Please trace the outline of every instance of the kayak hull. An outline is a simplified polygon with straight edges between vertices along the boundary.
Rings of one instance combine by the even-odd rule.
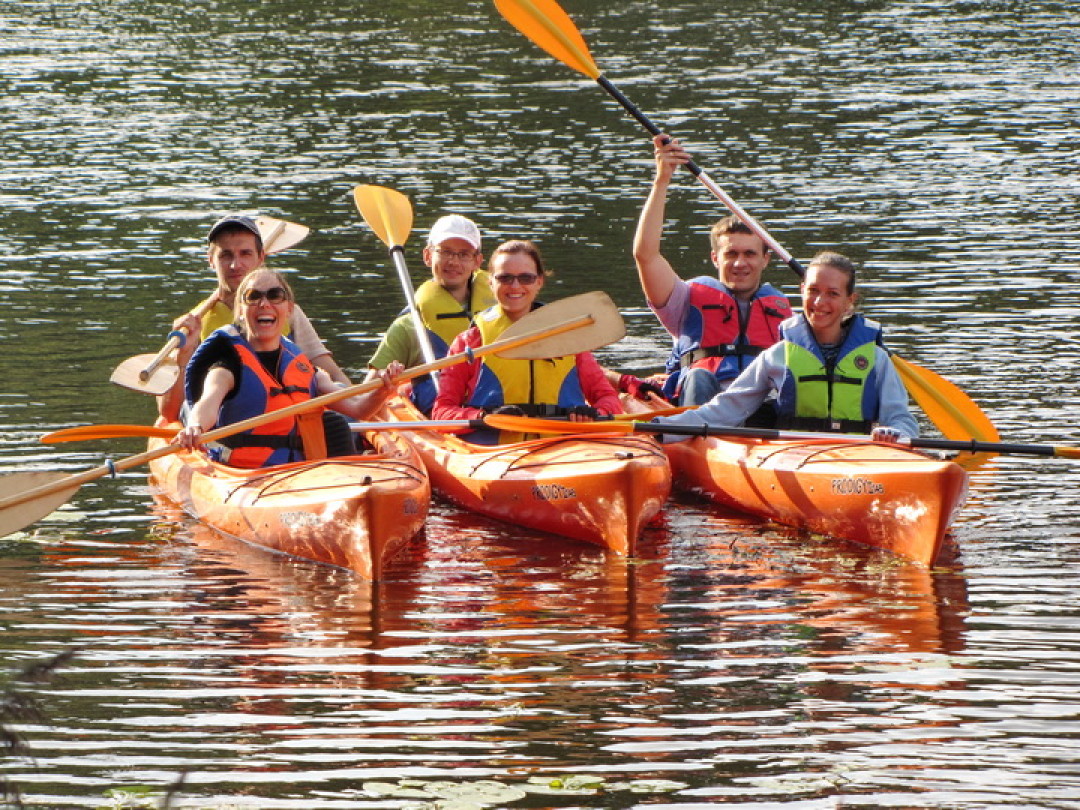
[[[411,444],[392,434],[372,433],[375,453],[247,470],[212,462],[201,452],[175,453],[150,461],[152,482],[161,494],[195,518],[221,532],[257,546],[301,558],[348,569],[371,581],[379,578],[384,564],[422,528],[428,512],[431,488],[423,463]],[[150,449],[163,445],[162,439],[151,439]]]
[[[789,441],[702,437],[663,445],[672,465],[675,488],[704,496],[727,507],[786,525],[888,551],[926,565],[933,565],[941,555],[949,527],[966,498],[969,476],[959,465],[898,446],[858,440],[813,440]]]
[[[474,445],[450,434],[419,430],[406,433],[424,460],[436,493],[467,510],[523,527],[592,543],[621,555],[634,555],[641,530],[662,508],[671,491],[671,470],[665,454],[652,439],[634,436],[590,436],[566,435],[495,446]],[[387,405],[383,416],[390,421],[408,422],[424,418],[409,402],[395,397]]]

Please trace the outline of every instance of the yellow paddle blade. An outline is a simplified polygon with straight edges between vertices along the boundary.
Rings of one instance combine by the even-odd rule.
[[[947,439],[999,442],[1000,435],[988,417],[971,398],[957,386],[934,372],[893,355],[892,360],[908,392],[937,428]]]
[[[485,425],[494,429],[523,433],[542,434],[613,434],[628,434],[634,432],[634,422],[597,421],[585,422],[576,422],[509,415],[489,414],[483,418]]]
[[[264,251],[268,256],[285,250],[301,242],[310,232],[310,228],[299,224],[263,215],[255,217],[263,243]]]
[[[366,223],[389,248],[399,247],[404,245],[412,228],[413,214],[411,203],[405,195],[392,189],[373,185],[359,185],[354,188],[354,200],[357,208]]]
[[[565,11],[553,0],[494,0],[496,8],[508,22],[539,47],[563,63],[594,80],[598,78],[601,73],[592,58],[583,37]]]

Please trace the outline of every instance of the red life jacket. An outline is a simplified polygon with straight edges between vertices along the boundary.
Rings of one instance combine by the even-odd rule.
[[[789,302],[784,295],[768,284],[761,285],[750,302],[749,312],[745,324],[741,320],[738,302],[718,279],[702,276],[690,281],[688,308],[673,353],[677,358],[668,371],[689,368],[706,368],[722,379],[735,378],[755,356],[778,341],[780,324],[792,314]]]

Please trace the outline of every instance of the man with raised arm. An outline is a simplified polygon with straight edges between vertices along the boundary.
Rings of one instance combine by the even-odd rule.
[[[701,406],[726,387],[758,354],[779,340],[779,324],[793,313],[786,296],[760,279],[772,255],[762,239],[736,217],[723,218],[710,230],[711,258],[719,277],[700,276],[687,281],[679,277],[660,250],[668,189],[674,172],[691,158],[678,141],[662,134],[655,137],[655,172],[652,188],[641,213],[635,235],[633,252],[643,290],[650,306],[674,340],[664,392],[680,405]]]

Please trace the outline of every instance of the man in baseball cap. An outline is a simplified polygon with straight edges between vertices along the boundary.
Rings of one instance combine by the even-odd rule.
[[[247,215],[227,215],[215,222],[208,233],[207,242],[212,245],[219,235],[227,231],[247,231],[255,236],[260,250],[263,248],[261,232],[255,220]]]
[[[437,359],[445,356],[454,337],[470,325],[475,314],[495,303],[486,271],[480,270],[483,260],[479,227],[471,220],[456,213],[440,217],[432,226],[423,253],[423,262],[431,269],[432,277],[417,288],[415,299]],[[389,328],[369,362],[371,379],[374,370],[386,368],[392,360],[397,360],[409,368],[425,362],[410,314],[406,310]],[[412,399],[419,409],[428,414],[436,393],[433,381],[426,377],[413,380]]]

